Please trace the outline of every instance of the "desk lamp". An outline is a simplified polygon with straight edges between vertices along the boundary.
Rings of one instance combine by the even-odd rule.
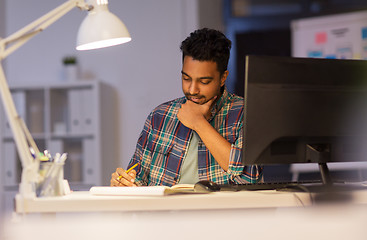
[[[35,188],[39,178],[38,174],[40,162],[39,155],[32,156],[29,148],[33,148],[38,154],[39,150],[26,125],[17,112],[9,87],[7,83],[2,65],[2,61],[13,52],[33,37],[63,16],[75,7],[83,10],[87,10],[88,14],[80,26],[77,38],[77,50],[88,50],[112,46],[128,42],[131,40],[129,33],[124,24],[114,15],[108,9],[108,0],[69,0],[62,4],[8,37],[0,40],[0,95],[9,123],[19,155],[22,166],[21,182],[19,186],[19,193],[24,198],[32,198],[36,197],[36,192]]]

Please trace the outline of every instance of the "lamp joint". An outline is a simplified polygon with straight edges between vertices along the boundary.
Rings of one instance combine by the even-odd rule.
[[[77,7],[82,10],[90,11],[95,7],[92,5],[87,3],[83,0],[79,1],[77,1],[76,4]]]

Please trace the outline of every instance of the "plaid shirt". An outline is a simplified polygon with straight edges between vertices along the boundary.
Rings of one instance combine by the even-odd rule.
[[[176,184],[180,177],[180,169],[187,152],[191,135],[193,130],[186,127],[177,119],[177,113],[182,103],[186,101],[185,96],[160,105],[151,112],[146,121],[137,143],[136,150],[128,166],[130,167],[139,161],[139,167],[134,168],[137,170],[136,184],[153,186],[158,185],[171,186]],[[231,143],[231,148],[228,171],[224,171],[216,161],[200,138],[198,145],[198,174],[200,180],[210,180],[220,184],[234,183],[256,182],[260,180],[262,173],[262,168],[258,166],[245,166],[241,164],[242,154],[243,130],[243,98],[229,93],[225,89],[223,94],[212,109],[212,117],[209,122],[225,139]]]

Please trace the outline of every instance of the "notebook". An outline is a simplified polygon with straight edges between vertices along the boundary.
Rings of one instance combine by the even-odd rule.
[[[178,184],[171,187],[163,186],[150,186],[128,187],[119,187],[99,186],[95,186],[91,187],[89,191],[92,195],[105,196],[162,196],[166,195],[179,194],[196,193],[194,190],[194,184]]]

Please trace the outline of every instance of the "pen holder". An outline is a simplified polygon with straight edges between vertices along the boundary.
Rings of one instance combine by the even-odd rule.
[[[41,162],[39,172],[40,178],[41,178],[36,191],[37,195],[37,196],[41,197],[52,196],[59,196],[64,195],[63,179],[64,177],[64,163],[56,162]]]

